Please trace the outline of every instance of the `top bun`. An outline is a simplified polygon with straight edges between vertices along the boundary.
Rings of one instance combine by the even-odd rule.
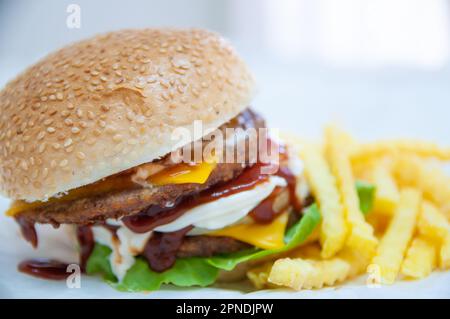
[[[147,29],[143,30],[125,30],[101,35],[66,47],[48,56],[11,81],[0,93],[0,190],[10,198],[30,201],[43,200],[138,165],[160,158],[180,146],[180,142],[170,137],[176,127],[185,127],[191,130],[193,121],[202,120],[205,135],[234,117],[247,107],[253,95],[254,83],[252,76],[244,63],[226,41],[216,34],[202,30]]]

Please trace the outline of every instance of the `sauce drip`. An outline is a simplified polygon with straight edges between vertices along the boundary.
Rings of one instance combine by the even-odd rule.
[[[293,207],[295,211],[300,212],[302,208],[302,204],[299,200],[296,195],[296,185],[297,187],[296,177],[289,168],[284,166],[282,167],[280,166],[278,171],[276,175],[285,179],[287,183],[287,187],[289,191],[289,200]]]
[[[90,226],[81,226],[77,227],[77,238],[79,243],[80,249],[80,267],[83,272],[85,272],[86,268],[87,262],[94,248],[95,243],[93,233]]]
[[[38,239],[34,223],[29,221],[23,217],[17,217],[16,220],[20,227],[22,235],[32,246],[35,249],[38,245]]]
[[[157,272],[162,272],[172,267],[176,260],[176,254],[183,241],[185,235],[194,227],[189,226],[187,227],[175,232],[165,233],[157,232],[153,233],[151,237],[148,241],[146,245],[142,254],[148,262],[151,269]]]
[[[257,223],[262,224],[267,224],[271,223],[276,216],[284,210],[277,211],[274,210],[274,202],[278,195],[282,192],[283,188],[277,187],[272,193],[254,208],[253,208],[248,215]]]
[[[63,280],[67,278],[71,273],[66,271],[68,266],[68,264],[60,262],[55,260],[49,259],[32,259],[21,262],[18,266],[18,270],[23,273],[36,277],[45,279],[58,280]]]
[[[190,209],[196,206],[216,200],[220,198],[232,195],[239,192],[251,189],[259,183],[267,180],[270,176],[259,173],[263,164],[258,163],[246,169],[242,174],[233,180],[186,199],[180,204],[176,203],[173,207],[162,207],[153,205],[139,214],[131,216],[125,217],[122,220],[127,227],[134,232],[139,233],[145,233],[161,225],[167,224],[176,219]]]

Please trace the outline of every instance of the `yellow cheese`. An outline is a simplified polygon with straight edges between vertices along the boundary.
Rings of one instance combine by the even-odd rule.
[[[192,165],[183,163],[166,169],[149,177],[148,180],[150,183],[158,186],[170,184],[184,184],[189,183],[204,184],[207,180],[213,170],[216,166],[216,163],[201,162],[203,163],[192,164]]]
[[[52,198],[45,202],[38,201],[30,203],[20,200],[14,201],[10,207],[6,212],[6,215],[13,216],[20,212],[52,203],[55,203],[107,193],[113,191],[118,191],[131,188],[136,185],[132,181],[129,175],[115,175],[98,182],[77,188],[69,191],[66,195],[56,198]],[[170,184],[180,184],[191,183],[202,184],[206,182],[209,176],[217,164],[213,163],[202,162],[202,163],[190,165],[184,163],[170,167],[149,177],[148,181],[153,184],[160,186]]]
[[[281,248],[285,245],[284,238],[285,231],[288,220],[288,213],[282,213],[269,224],[259,224],[255,223],[245,224],[241,224],[229,227],[209,233],[210,236],[224,236],[233,238],[250,244],[263,249],[276,249]]]

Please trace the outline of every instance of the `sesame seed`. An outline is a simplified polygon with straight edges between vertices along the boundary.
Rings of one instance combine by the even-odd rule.
[[[68,147],[68,146],[72,145],[73,141],[71,138],[67,138],[64,142],[64,147]]]
[[[74,147],[72,146],[68,146],[70,147],[65,148],[66,153],[71,153],[74,149]]]
[[[117,142],[121,142],[123,140],[123,136],[121,134],[117,134],[113,136],[113,141]]]
[[[43,153],[45,151],[46,147],[46,143],[44,142],[45,143],[41,143],[39,146],[38,151],[39,153]]]
[[[145,120],[144,116],[138,116],[136,120],[137,123],[142,124],[146,121]]]
[[[37,138],[39,140],[43,139],[45,135],[45,131],[42,131],[38,133]]]
[[[28,171],[28,163],[27,165],[26,161],[22,161],[20,165],[21,168],[26,171],[27,169]]]
[[[86,158],[86,155],[82,152],[77,152],[76,155],[78,159],[82,160]]]
[[[68,160],[67,159],[63,159],[65,160],[62,160],[59,164],[60,167],[64,167],[68,164]]]
[[[53,133],[57,130],[53,127],[48,127],[47,130],[47,132],[52,133]]]
[[[110,134],[112,134],[116,132],[117,130],[114,126],[108,125],[105,129],[106,132]]]
[[[90,120],[93,120],[95,118],[95,114],[91,111],[89,111],[88,110],[87,115]]]
[[[77,127],[72,127],[71,132],[74,134],[78,134],[80,131],[81,130]]]

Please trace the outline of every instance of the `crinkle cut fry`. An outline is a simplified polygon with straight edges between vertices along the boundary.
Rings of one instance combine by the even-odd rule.
[[[386,284],[390,284],[394,283],[400,268],[409,243],[413,235],[416,225],[416,221],[420,211],[421,195],[416,189],[408,188],[401,191],[399,203],[392,219],[385,233],[381,239],[375,256],[372,260],[372,264],[379,267],[381,277],[379,283]]]
[[[349,152],[345,144],[347,139],[346,135],[339,130],[333,127],[328,127],[325,132],[326,140],[326,154],[332,171],[336,179],[344,209],[347,224],[349,228],[348,238],[346,244],[350,247],[355,249],[370,256],[374,253],[377,244],[377,240],[374,235],[372,226],[366,222],[359,206],[359,201],[355,186],[355,181],[353,175],[349,156]]]

